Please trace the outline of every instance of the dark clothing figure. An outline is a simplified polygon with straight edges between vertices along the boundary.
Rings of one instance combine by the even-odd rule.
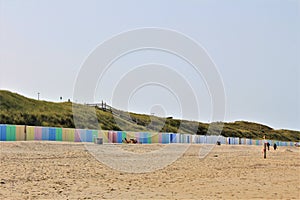
[[[132,138],[129,140],[126,139],[128,138],[124,138],[123,143],[130,143],[137,144],[138,143],[136,139],[132,139]]]
[[[277,144],[275,142],[273,146],[274,148],[275,151],[277,148]]]
[[[130,139],[131,142],[135,144],[137,144],[139,142],[135,139]]]
[[[270,145],[269,141],[268,143],[267,141],[267,148],[269,152]]]

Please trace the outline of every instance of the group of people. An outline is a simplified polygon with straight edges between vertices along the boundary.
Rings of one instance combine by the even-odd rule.
[[[278,149],[277,148],[277,144],[275,142],[273,146],[274,150]],[[270,143],[268,142],[267,141],[267,146],[269,152],[270,147]]]
[[[123,143],[127,143],[136,144],[139,142],[135,139],[131,138],[129,140],[126,138],[124,138]],[[278,149],[277,148],[277,144],[275,142],[273,145],[274,150]],[[267,146],[268,152],[270,149],[270,144],[271,143],[267,142]],[[218,140],[217,144],[220,145],[220,143]]]
[[[128,140],[126,139],[128,138],[124,138],[123,143],[127,143],[136,144],[139,142],[137,140],[132,138]]]

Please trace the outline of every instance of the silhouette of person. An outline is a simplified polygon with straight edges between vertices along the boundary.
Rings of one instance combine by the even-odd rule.
[[[278,149],[277,148],[277,144],[275,142],[273,146],[274,150]]]

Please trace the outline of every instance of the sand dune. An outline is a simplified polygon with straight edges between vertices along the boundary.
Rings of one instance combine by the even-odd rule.
[[[226,145],[217,146],[203,159],[199,159],[199,150],[204,147],[200,145],[191,145],[187,151],[177,161],[162,169],[149,173],[143,173],[133,174],[114,170],[98,161],[88,152],[83,144],[79,143],[49,142],[1,142],[0,147],[0,158],[1,162],[0,171],[0,198],[5,199],[150,199],[245,199],[300,199],[300,152],[298,147],[281,147],[275,152],[272,148],[267,155],[267,159],[263,159],[262,152],[262,147],[258,146]],[[140,153],[149,152],[165,147],[161,144],[143,145],[125,145],[118,145],[126,151]],[[104,145],[99,148],[110,148]],[[160,158],[152,158],[158,162]],[[134,162],[128,158],[127,162]]]

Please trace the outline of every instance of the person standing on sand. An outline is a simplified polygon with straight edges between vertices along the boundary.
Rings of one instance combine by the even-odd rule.
[[[277,144],[275,142],[273,146],[274,150],[278,149],[277,148]]]
[[[270,147],[270,143],[268,141],[267,144],[267,148],[269,152]]]

